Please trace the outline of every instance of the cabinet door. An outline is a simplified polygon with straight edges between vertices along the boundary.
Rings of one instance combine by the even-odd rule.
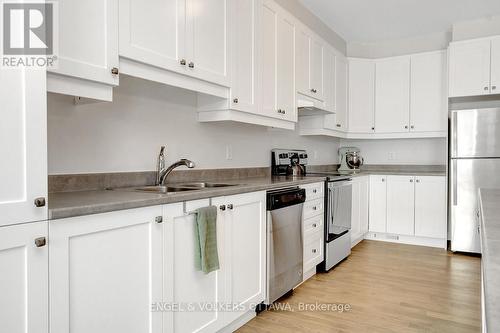
[[[410,87],[410,61],[409,57],[401,57],[381,60],[376,62],[375,93],[375,133],[394,133],[409,132]]]
[[[451,44],[449,50],[449,97],[472,96],[490,94],[490,57],[491,43],[489,39],[483,39],[474,41],[460,42],[455,44]]]
[[[188,75],[217,84],[225,86],[229,86],[229,80],[227,67],[228,61],[228,17],[227,4],[228,0],[186,0],[187,5],[186,26],[187,37],[186,42],[188,58],[188,63],[187,67]]]
[[[414,235],[414,220],[415,198],[414,176],[387,176],[387,233],[405,235]]]
[[[228,303],[244,310],[226,312],[227,318],[226,322],[230,323],[243,313],[249,310],[251,305],[260,303],[265,299],[266,285],[265,281],[266,263],[266,192],[251,193],[225,197],[222,202],[213,199],[214,204],[218,203],[226,205],[225,220],[225,257],[227,279],[226,286],[226,299]]]
[[[369,228],[369,177],[362,177],[364,178],[359,180],[359,217],[360,233],[363,235],[367,233]]]
[[[490,89],[491,94],[500,94],[500,37],[494,37],[491,42],[491,91]]]
[[[324,92],[323,96],[325,103],[325,107],[327,111],[334,112],[336,108],[336,75],[335,71],[336,55],[332,49],[325,47],[324,51],[323,64],[323,84]]]
[[[279,15],[277,25],[277,42],[276,46],[277,50],[277,102],[278,108],[282,110],[281,118],[292,121],[297,121],[297,111],[295,105],[296,96],[295,91],[295,27],[291,18],[281,14]]]
[[[310,74],[311,55],[310,51],[311,47],[311,35],[309,31],[303,28],[298,28],[297,30],[295,42],[296,56],[296,85],[297,91],[303,94],[310,96],[312,95],[311,89]]]
[[[207,274],[197,270],[195,266],[195,248],[198,244],[195,238],[196,214],[185,215],[184,212],[191,212],[196,209],[210,205],[209,199],[195,201],[168,205],[164,207],[165,227],[164,265],[166,274],[164,281],[164,287],[166,291],[165,302],[173,304],[181,304],[186,307],[183,311],[169,311],[164,314],[164,327],[163,332],[216,332],[224,326],[224,312],[219,309],[205,309],[201,307],[220,303],[224,300],[225,284],[224,272],[227,268],[224,255],[225,223],[224,218],[217,218],[217,241],[220,269]]]
[[[230,31],[232,37],[231,74],[232,79],[231,90],[231,107],[236,110],[254,113],[258,113],[258,100],[259,84],[260,80],[259,75],[259,70],[260,51],[258,38],[260,29],[260,4],[261,0],[240,0],[240,1],[230,1],[231,11],[232,28]]]
[[[375,94],[375,64],[372,60],[356,59],[349,59],[349,132],[358,133],[374,133],[374,126]]]
[[[162,252],[163,248],[162,225],[155,222],[155,218],[162,215],[162,208],[159,206],[51,221],[49,233],[50,239],[49,269],[50,295],[50,320],[52,333],[103,332],[161,332],[161,312],[152,312],[152,304],[162,301]]]
[[[324,47],[323,43],[319,40],[312,37],[310,47],[310,67],[310,90],[312,93],[312,97],[320,100],[324,100],[323,75],[323,67]]]
[[[149,0],[146,6],[142,0],[121,0],[119,7],[119,33],[120,39],[119,52],[120,56],[160,68],[182,73],[186,73],[187,64],[182,65],[181,60],[187,61],[185,46],[186,35],[185,30],[186,0]]]
[[[112,68],[118,68],[118,37],[118,0],[88,0],[84,1],[74,0],[58,1],[58,13],[59,25],[58,33],[59,45],[59,52],[56,62],[56,69],[50,71],[60,74],[113,85],[118,85],[118,76],[111,73]]]
[[[47,220],[47,206],[36,207],[34,203],[35,198],[42,197],[47,198],[47,151],[46,72],[41,69],[30,70],[14,69],[0,70],[0,95],[2,119],[0,123],[0,154],[2,161],[0,168],[0,226],[4,225],[34,221]]]
[[[360,192],[361,190],[359,182],[353,181],[352,184],[352,191],[351,224],[351,242],[355,242],[359,238],[361,233],[360,211]]]
[[[387,176],[380,176],[370,176],[370,183],[369,206],[369,232],[386,232],[387,208]]]
[[[447,109],[446,86],[446,52],[440,52],[411,56],[411,96],[410,119],[410,132],[422,132],[447,131]]]
[[[336,86],[336,107],[335,111],[336,125],[336,129],[340,131],[347,131],[347,105],[348,83],[348,72],[347,68],[348,66],[346,57],[341,56],[337,56],[335,69],[336,79],[335,88]]]
[[[276,47],[277,43],[277,31],[278,13],[272,3],[265,1],[262,6],[262,28],[261,32],[262,40],[262,88],[261,92],[262,100],[262,112],[266,115],[272,117],[278,117],[282,114],[278,113],[277,96],[277,51]]]
[[[39,247],[35,246],[35,239],[43,237],[47,238],[47,221],[4,227],[0,227],[0,310],[0,320],[3,332],[16,333],[48,333],[48,246],[44,245]]]
[[[421,177],[416,177],[415,190],[415,236],[429,237],[434,238],[446,238],[447,220],[446,177],[429,176]]]

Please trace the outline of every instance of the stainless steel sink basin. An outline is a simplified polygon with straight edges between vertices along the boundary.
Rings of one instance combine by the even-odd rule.
[[[193,182],[191,183],[173,184],[169,186],[174,188],[178,187],[183,188],[192,188],[196,189],[207,188],[215,188],[226,187],[237,186],[238,184],[215,183],[204,182]]]
[[[180,192],[196,190],[197,188],[178,187],[164,186],[148,186],[144,187],[135,188],[136,191],[165,194],[165,193]]]

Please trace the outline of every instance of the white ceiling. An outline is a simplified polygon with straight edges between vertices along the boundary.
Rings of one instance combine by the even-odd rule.
[[[348,42],[372,42],[421,36],[434,33],[450,31],[453,23],[493,16],[500,15],[500,0],[301,0],[299,1]]]

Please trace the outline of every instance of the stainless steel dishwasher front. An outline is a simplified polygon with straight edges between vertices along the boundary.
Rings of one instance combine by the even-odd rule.
[[[271,304],[285,294],[290,291],[302,281],[303,277],[303,253],[302,230],[302,210],[306,195],[304,189],[294,188],[289,188],[267,192],[267,291],[265,304]]]

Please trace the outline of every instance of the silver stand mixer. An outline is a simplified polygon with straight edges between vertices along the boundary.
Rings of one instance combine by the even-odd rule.
[[[354,173],[359,171],[364,162],[363,158],[360,154],[360,149],[356,147],[342,147],[338,150],[340,162],[341,164],[338,171],[342,173]]]

